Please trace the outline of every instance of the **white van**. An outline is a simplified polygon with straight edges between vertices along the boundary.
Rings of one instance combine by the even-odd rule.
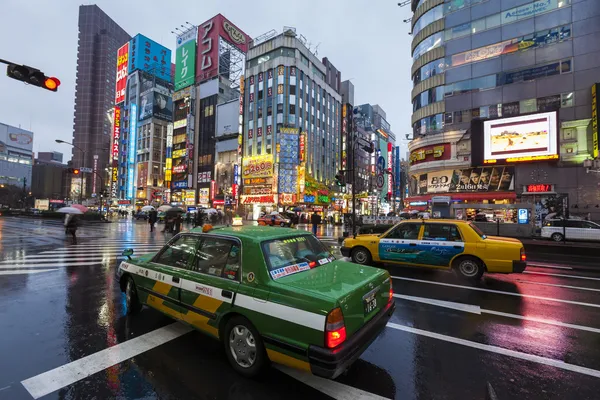
[[[550,239],[557,242],[563,241],[566,235],[566,240],[579,240],[600,241],[600,225],[590,221],[570,219],[566,220],[560,219],[551,219],[545,220],[541,231],[541,236],[544,238]]]

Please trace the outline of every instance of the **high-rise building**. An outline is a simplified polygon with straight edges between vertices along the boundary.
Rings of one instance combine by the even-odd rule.
[[[548,213],[544,201],[556,195],[567,197],[572,212],[593,213],[592,218],[600,218],[599,204],[600,191],[596,174],[587,174],[583,164],[586,159],[598,157],[596,84],[600,79],[600,53],[597,46],[600,29],[600,2],[569,0],[412,0],[412,67],[413,139],[409,145],[411,186],[409,203],[426,207],[432,196],[441,194],[462,202],[508,204],[523,202],[536,202],[536,221]],[[494,212],[498,219],[516,221],[515,212],[508,208]]]
[[[79,26],[76,87],[73,140],[73,144],[84,151],[86,156],[77,148],[72,148],[73,164],[76,168],[94,168],[103,172],[109,161],[109,147],[111,138],[112,126],[108,113],[113,107],[115,102],[115,66],[117,62],[117,50],[131,38],[123,29],[96,5],[82,5],[79,9]],[[90,194],[99,190],[98,182],[88,173],[85,178],[84,198]],[[79,184],[79,177],[72,184]],[[97,188],[92,187],[95,181]]]
[[[286,28],[285,32],[261,42],[257,42],[248,50],[245,82],[243,156],[242,176],[244,181],[242,203],[247,206],[246,212],[258,217],[261,210],[268,211],[276,207],[303,203],[312,207],[329,207],[331,195],[327,187],[332,186],[335,176],[340,168],[342,114],[339,71],[326,59],[327,67],[306,47],[293,28]],[[328,81],[337,86],[331,86]]]

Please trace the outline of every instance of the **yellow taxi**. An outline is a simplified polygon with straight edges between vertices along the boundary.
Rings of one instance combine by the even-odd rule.
[[[458,220],[405,220],[379,235],[371,234],[347,238],[342,243],[341,252],[344,257],[352,257],[352,261],[359,264],[384,263],[440,269],[454,270],[465,278],[477,280],[486,272],[495,273],[520,273],[526,269],[526,257],[523,244],[517,239],[484,235],[479,228],[472,223]]]

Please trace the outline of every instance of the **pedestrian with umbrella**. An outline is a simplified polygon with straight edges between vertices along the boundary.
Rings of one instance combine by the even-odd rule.
[[[76,233],[79,223],[79,219],[78,215],[83,214],[82,210],[80,208],[72,207],[64,207],[56,210],[61,213],[65,213],[66,215],[64,223],[65,229],[66,234],[72,236],[72,244],[77,244],[77,240]],[[83,205],[79,207],[84,207]]]

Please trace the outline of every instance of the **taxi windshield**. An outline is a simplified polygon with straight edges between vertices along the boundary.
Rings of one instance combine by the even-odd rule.
[[[475,225],[472,223],[467,224],[483,239],[486,239],[487,236],[482,232],[480,228],[479,228]]]
[[[335,259],[319,240],[311,235],[303,235],[299,236],[279,239],[263,242],[262,247],[265,258],[270,274],[274,279],[329,263]]]

